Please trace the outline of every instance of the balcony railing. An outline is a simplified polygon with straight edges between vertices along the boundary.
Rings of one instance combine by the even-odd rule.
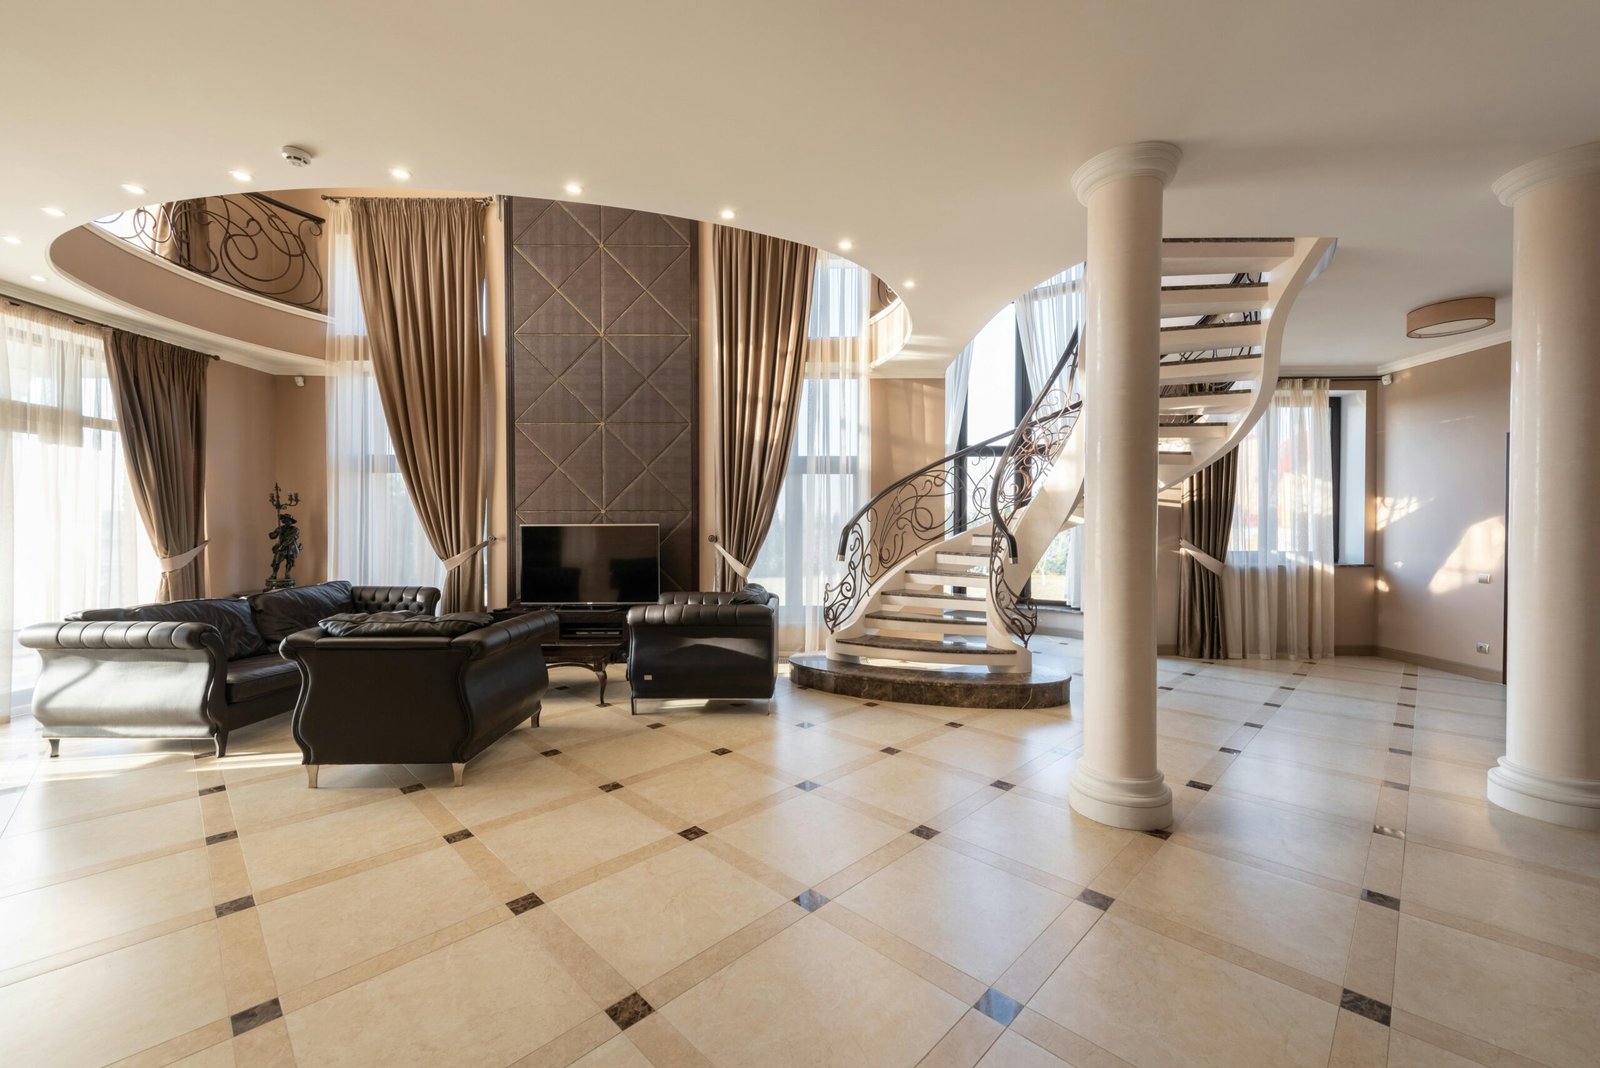
[[[321,243],[324,220],[261,193],[249,193],[191,199],[140,207],[94,221],[104,231],[181,268],[256,295],[309,311],[324,312],[326,306]]]

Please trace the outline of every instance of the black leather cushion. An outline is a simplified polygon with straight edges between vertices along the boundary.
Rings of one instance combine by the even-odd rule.
[[[307,586],[265,592],[251,596],[248,603],[255,615],[257,629],[264,640],[275,645],[291,633],[317,626],[320,620],[340,613],[349,612],[353,606],[351,584],[341,580]]]
[[[729,599],[730,604],[757,604],[764,605],[770,602],[772,595],[765,587],[754,583],[749,583],[739,590],[734,592]]]
[[[421,636],[453,638],[482,628],[494,621],[491,615],[480,613],[454,613],[436,617],[425,613],[403,612],[379,612],[375,613],[342,613],[323,619],[318,624],[324,634],[335,637],[367,636],[372,637],[398,637]]]
[[[216,598],[187,600],[136,606],[121,610],[121,619],[151,622],[187,622],[211,624],[221,633],[229,661],[260,655],[267,647],[253,619],[249,604],[245,600]]]
[[[274,654],[232,661],[228,664],[225,678],[227,703],[233,704],[258,698],[299,685],[299,671],[296,665]]]

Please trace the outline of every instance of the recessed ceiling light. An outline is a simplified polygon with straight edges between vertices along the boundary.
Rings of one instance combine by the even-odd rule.
[[[843,239],[839,241],[837,246],[840,251],[850,251],[853,247],[853,242],[849,239]]]
[[[735,216],[735,211],[730,208],[721,209],[720,217],[725,220],[732,220]]]
[[[412,176],[411,172],[407,169],[403,167],[395,167],[391,169],[390,174],[394,179],[402,181],[409,181]]]
[[[582,194],[583,188],[578,182],[567,182],[564,187],[566,193],[576,196]]]
[[[248,172],[241,169],[233,169],[228,172],[231,177],[235,180],[242,183],[247,183],[253,181],[252,175]]]
[[[44,283],[49,280],[43,274],[32,274],[30,277],[32,281],[39,283]]]
[[[908,279],[903,282],[903,288],[908,289],[915,288],[916,282],[913,280]]]
[[[14,235],[4,235],[0,240],[3,240],[5,244],[16,246],[22,243],[20,238]]]
[[[142,196],[147,192],[144,187],[134,183],[124,183],[121,187],[130,194],[138,196]]]
[[[45,214],[55,218],[61,218],[67,215],[65,211],[57,207],[51,206],[47,206],[42,209]]]

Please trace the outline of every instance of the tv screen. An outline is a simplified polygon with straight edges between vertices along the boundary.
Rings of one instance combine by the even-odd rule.
[[[524,525],[521,530],[519,594],[523,604],[630,604],[655,603],[660,596],[659,524],[594,524],[590,525]]]

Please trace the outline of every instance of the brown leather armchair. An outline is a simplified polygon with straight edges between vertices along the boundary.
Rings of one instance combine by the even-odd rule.
[[[638,606],[628,609],[629,646],[628,678],[632,687],[631,710],[636,715],[638,699],[701,698],[705,699],[770,700],[774,694],[778,667],[777,620],[779,598],[759,586],[731,592],[670,592],[662,595],[658,604]]]
[[[434,622],[433,633],[402,633],[404,625],[379,624],[364,628],[370,632],[340,636],[326,632],[327,623],[292,634],[281,643],[282,656],[298,665],[302,681],[293,719],[293,735],[303,754],[310,787],[316,788],[320,764],[451,763],[456,786],[462,785],[465,764],[525,719],[536,727],[549,679],[540,644],[554,639],[559,627],[555,612],[533,612],[450,635],[449,617]]]

